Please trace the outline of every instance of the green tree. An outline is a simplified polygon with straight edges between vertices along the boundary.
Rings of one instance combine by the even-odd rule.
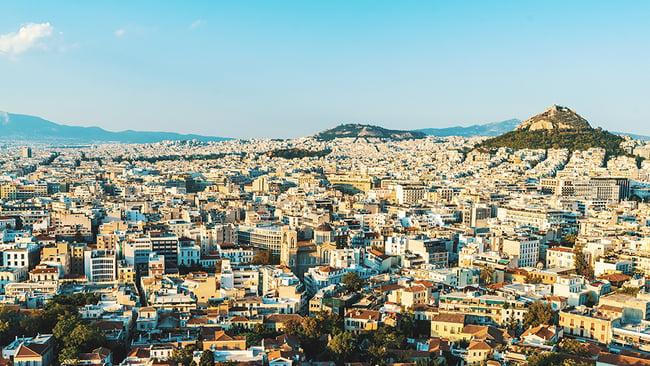
[[[597,298],[594,292],[593,291],[589,291],[591,292],[588,292],[586,297],[585,306],[589,307],[593,307],[597,302]]]
[[[80,352],[87,352],[103,344],[105,340],[104,336],[93,323],[91,324],[81,318],[76,314],[68,314],[61,317],[52,330],[55,340],[58,349],[70,348]]]
[[[371,344],[368,348],[367,352],[369,356],[372,365],[382,365],[386,364],[386,350],[383,346],[376,344]]]
[[[515,334],[517,334],[519,330],[519,321],[515,318],[514,313],[510,315],[510,316],[505,322],[505,328],[508,330],[515,332]]]
[[[192,344],[187,346],[174,349],[171,355],[170,359],[178,364],[179,363],[185,366],[189,366],[192,361],[194,352],[197,348],[195,344]]]
[[[79,316],[75,314],[67,314],[59,319],[52,331],[53,335],[55,339],[59,344],[60,348],[64,348],[68,346],[69,342],[70,336],[77,326],[81,320]]]
[[[262,340],[266,338],[276,337],[280,333],[268,328],[262,324],[257,324],[251,329],[243,332],[239,332],[239,335],[246,337],[246,342],[248,347],[255,345],[259,345]]]
[[[58,356],[58,360],[59,364],[73,365],[77,365],[79,361],[79,353],[76,348],[72,347],[67,347],[62,350],[61,351]]]
[[[288,334],[293,335],[298,335],[302,334],[302,328],[301,321],[295,320],[291,320],[286,323],[285,322],[285,327],[284,331]]]
[[[494,269],[489,267],[483,267],[481,270],[479,277],[480,283],[483,285],[490,285],[493,283]]]
[[[344,319],[338,314],[324,311],[320,311],[316,316],[316,319],[319,325],[322,334],[330,334],[337,333],[344,330]]]
[[[346,332],[341,332],[332,338],[328,343],[328,347],[335,355],[339,364],[342,364],[354,351],[356,347],[354,337],[352,333]]]
[[[408,312],[402,311],[401,314],[401,318],[399,324],[399,329],[398,327],[399,332],[407,337],[414,337],[416,332],[416,328],[415,320],[413,312],[409,311]]]
[[[68,339],[67,347],[74,347],[83,351],[89,351],[101,345],[105,339],[102,333],[100,332],[95,324],[89,324],[85,322],[80,322],[73,330]]]
[[[250,262],[250,264],[259,265],[266,265],[271,264],[271,253],[269,250],[265,250],[261,249],[263,250],[258,250],[255,254],[253,258]]]
[[[356,292],[360,291],[363,287],[363,281],[359,275],[355,272],[349,272],[342,276],[342,281],[347,290],[352,292]]]
[[[585,343],[575,339],[565,338],[559,345],[561,351],[565,353],[581,356],[586,356],[588,355]]]
[[[1,344],[8,344],[17,336],[21,336],[20,321],[20,316],[18,312],[11,308],[3,305],[0,309],[0,340]]]
[[[594,278],[594,273],[593,269],[586,259],[582,246],[576,245],[573,250],[574,258],[574,264],[577,274],[584,276],[588,278]]]
[[[93,305],[98,303],[101,299],[99,295],[94,293],[76,293],[71,295],[55,295],[49,300],[45,306],[46,310],[50,309],[59,305],[69,305],[75,308],[70,310],[76,310],[76,307],[81,307],[87,305]]]
[[[317,321],[316,317],[305,317],[301,319],[301,328],[302,332],[301,333],[304,338],[309,339],[315,339],[319,338],[322,334],[320,327]]]
[[[529,273],[530,274],[527,274],[524,281],[528,284],[538,284],[542,282],[541,278],[537,276],[535,276]]]
[[[443,349],[442,354],[442,355],[446,361],[446,364],[451,366],[455,366],[459,365],[463,361],[460,357],[453,354],[449,351]]]
[[[406,342],[405,343],[406,339],[403,336],[393,331],[387,331],[383,339],[383,344],[386,349],[400,349],[404,347]]]
[[[199,366],[213,366],[215,365],[214,356],[213,352],[210,350],[206,350],[202,352],[198,365]]]
[[[415,363],[415,366],[440,366],[442,363],[441,359],[440,359],[436,356],[431,356],[433,357],[426,358],[422,358],[418,359]]]
[[[582,362],[576,362],[575,360],[571,359],[565,357],[560,354],[551,352],[545,353],[535,353],[529,356],[527,360],[527,365],[530,366],[588,366],[590,363]]]
[[[549,353],[535,353],[529,356],[527,360],[527,366],[560,366],[562,361],[562,356],[561,358],[559,354],[555,353],[547,352]]]
[[[640,291],[640,288],[636,287],[629,287],[625,286],[618,289],[617,292],[624,294],[636,296]]]
[[[522,324],[524,329],[528,329],[542,324],[551,325],[555,324],[555,313],[552,308],[550,304],[545,304],[541,302],[537,301],[531,304],[527,311],[524,315]]]
[[[566,235],[565,235],[562,241],[563,244],[570,246],[574,246],[576,241],[576,236],[572,234],[568,234]]]

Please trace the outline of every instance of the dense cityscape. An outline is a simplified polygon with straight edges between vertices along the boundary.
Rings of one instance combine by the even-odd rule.
[[[645,141],[622,136],[618,156],[596,146],[583,150],[565,148],[515,149],[506,147],[477,149],[486,137],[376,136],[372,126],[354,126],[355,137],[334,128],[319,135],[289,140],[254,139],[205,142],[193,140],[138,144],[59,145],[8,143],[0,148],[0,248],[3,256],[0,271],[0,339],[3,365],[28,366],[74,365],[171,366],[258,365],[280,366],[387,365],[645,365],[650,354],[650,219],[650,163],[646,161],[650,148]],[[542,127],[559,134],[566,127],[549,118]],[[538,115],[517,129],[537,129]],[[573,112],[554,105],[542,115]]]
[[[142,0],[138,1],[2,0],[0,10],[0,366],[650,366],[650,46],[650,1],[536,0],[519,1],[343,0]]]

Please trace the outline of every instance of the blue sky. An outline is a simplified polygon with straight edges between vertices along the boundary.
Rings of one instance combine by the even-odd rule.
[[[3,1],[0,10],[0,110],[35,115],[60,123],[100,127],[115,131],[128,129],[164,131],[235,137],[301,137],[341,123],[369,123],[391,128],[409,129],[474,124],[529,117],[556,103],[571,107],[595,125],[611,130],[650,135],[650,21],[650,2],[574,1],[336,1],[212,1]]]

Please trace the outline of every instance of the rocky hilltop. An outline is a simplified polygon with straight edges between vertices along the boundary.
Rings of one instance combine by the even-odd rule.
[[[330,141],[337,138],[375,138],[385,140],[394,140],[399,141],[404,140],[425,138],[426,134],[416,131],[392,130],[377,126],[372,125],[352,124],[344,124],[325,130],[312,136],[319,141]]]
[[[527,130],[531,131],[540,130],[572,130],[576,129],[580,130],[585,129],[592,129],[588,121],[569,108],[554,104],[554,105],[543,112],[532,117],[521,123],[515,130]]]
[[[539,149],[562,148],[572,150],[585,150],[596,147],[603,148],[611,155],[620,155],[625,153],[620,147],[623,138],[600,128],[595,129],[583,118],[574,111],[566,107],[555,105],[545,111],[524,121],[513,131],[485,140],[474,148],[485,151],[501,147],[516,149]]]

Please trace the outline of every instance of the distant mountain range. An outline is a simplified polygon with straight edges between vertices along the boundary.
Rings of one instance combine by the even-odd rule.
[[[9,113],[0,111],[0,141],[19,140],[48,143],[76,144],[85,143],[153,143],[165,140],[196,140],[206,142],[232,140],[232,138],[168,132],[153,132],[128,130],[119,132],[111,132],[98,127],[89,127],[71,126],[52,122],[36,116]],[[336,138],[376,138],[384,140],[398,140],[419,139],[431,135],[441,137],[453,136],[470,137],[480,136],[495,137],[514,130],[523,123],[516,118],[504,121],[464,127],[460,126],[443,128],[431,128],[412,130],[392,130],[377,126],[360,124],[343,124],[323,131],[311,136],[321,141],[329,141]],[[617,132],[611,132],[617,135],[628,135],[635,139],[650,140],[649,136],[639,135]]]
[[[643,140],[647,141],[650,140],[650,136],[634,134],[620,132],[616,132],[612,131],[612,133],[617,135],[624,136],[630,136],[632,139]]]
[[[377,126],[357,124],[344,124],[328,129],[311,136],[314,138],[321,141],[330,141],[336,138],[355,138],[359,139],[370,138],[375,138],[383,140],[392,140],[396,141],[414,139],[418,139],[426,137],[426,134],[418,131],[392,130]]]
[[[514,130],[522,121],[518,119],[511,119],[500,122],[496,122],[479,125],[474,125],[465,127],[461,126],[442,128],[432,128],[420,129],[414,130],[426,134],[440,137],[457,136],[465,137],[486,136],[492,137]]]
[[[196,140],[205,142],[231,140],[230,138],[197,135],[193,134],[182,134],[170,132],[150,132],[129,130],[118,132],[111,132],[98,127],[89,127],[71,126],[55,123],[42,118],[28,115],[0,112],[0,140],[27,140],[36,142],[81,143],[99,143],[106,142],[129,143],[153,143],[165,140]]]

